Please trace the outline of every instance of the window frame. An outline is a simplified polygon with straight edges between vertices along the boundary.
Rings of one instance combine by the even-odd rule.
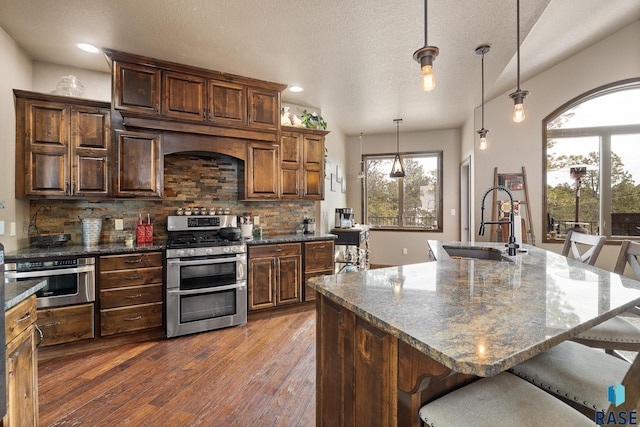
[[[404,178],[398,178],[399,183],[398,190],[398,210],[399,226],[370,226],[370,230],[381,231],[424,232],[437,233],[442,233],[444,229],[443,220],[444,217],[443,212],[443,160],[444,154],[443,150],[430,150],[424,151],[399,152],[403,163],[406,157],[435,157],[437,161],[437,183],[436,188],[438,213],[437,211],[437,228],[424,228],[403,226],[403,211],[402,207],[404,202]],[[362,154],[361,159],[363,163],[365,171],[365,176],[362,183],[362,189],[361,206],[363,218],[363,222],[368,224],[368,216],[367,171],[366,169],[367,159],[390,159],[393,163],[396,153],[378,153]]]
[[[619,244],[624,240],[635,236],[611,236],[612,222],[604,218],[606,215],[610,219],[612,208],[612,201],[610,183],[610,175],[611,139],[613,135],[619,135],[640,133],[640,124],[624,125],[601,126],[548,130],[548,124],[572,108],[596,98],[619,91],[640,88],[640,78],[632,78],[614,82],[598,87],[577,96],[559,107],[542,120],[542,179],[543,207],[542,216],[543,243],[558,243],[558,240],[552,239],[547,236],[547,224],[546,220],[548,209],[547,176],[547,146],[549,138],[560,137],[581,137],[590,136],[599,137],[600,159],[598,172],[600,176],[599,223],[600,234],[607,236],[607,243]]]

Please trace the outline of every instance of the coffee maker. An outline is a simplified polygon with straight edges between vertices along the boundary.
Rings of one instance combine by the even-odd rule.
[[[354,216],[352,208],[336,208],[335,213],[335,228],[352,228],[354,223]]]

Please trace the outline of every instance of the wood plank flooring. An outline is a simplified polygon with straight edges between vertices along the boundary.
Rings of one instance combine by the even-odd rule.
[[[315,426],[315,309],[254,320],[246,325],[164,340],[135,344],[69,357],[39,362],[39,409],[41,426],[285,426]]]

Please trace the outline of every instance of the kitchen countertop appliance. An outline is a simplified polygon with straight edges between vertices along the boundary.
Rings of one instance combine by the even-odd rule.
[[[172,337],[243,324],[247,321],[247,248],[238,233],[226,233],[227,229],[237,227],[237,217],[232,215],[201,215],[197,216],[168,216],[167,221],[167,231],[168,235],[166,255],[167,293],[166,315],[167,325],[167,337]]]

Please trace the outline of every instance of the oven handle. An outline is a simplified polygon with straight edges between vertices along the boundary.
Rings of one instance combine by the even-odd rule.
[[[217,258],[204,260],[188,261],[183,261],[179,259],[167,259],[167,266],[183,266],[196,265],[198,266],[203,265],[207,265],[232,262],[239,261],[246,261],[246,255],[243,254],[238,256],[232,257]]]
[[[168,290],[167,293],[174,295],[194,295],[215,292],[237,289],[241,289],[246,286],[246,282],[238,282],[234,284],[230,285],[222,286],[211,288],[207,288],[192,290]]]
[[[11,271],[5,272],[5,278],[16,278],[14,279],[23,278],[36,278],[61,275],[81,273],[87,272],[91,272],[95,271],[95,266],[91,265],[92,266],[85,266],[73,268],[68,268],[52,270],[43,270],[28,272],[19,272]]]

